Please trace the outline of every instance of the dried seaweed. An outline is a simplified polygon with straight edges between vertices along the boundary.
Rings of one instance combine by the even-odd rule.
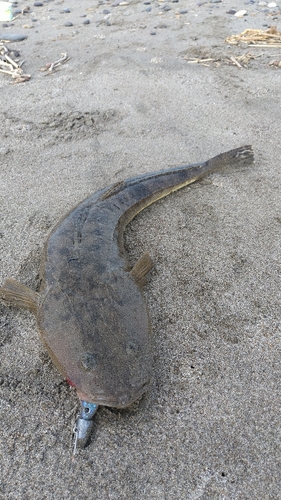
[[[278,32],[276,26],[271,26],[268,30],[248,29],[237,35],[232,35],[225,39],[225,42],[232,45],[237,45],[242,42],[259,47],[281,47],[281,32]]]
[[[202,59],[198,58],[189,58],[188,56],[184,56],[188,63],[191,64],[198,63],[204,66],[209,66],[211,64],[216,67],[223,65],[235,65],[240,69],[247,68],[250,60],[256,59],[262,56],[264,54],[259,54],[255,55],[249,52],[246,53],[236,57],[232,56],[213,58],[206,58]]]

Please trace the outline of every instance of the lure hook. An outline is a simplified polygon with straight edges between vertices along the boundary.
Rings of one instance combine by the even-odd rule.
[[[98,405],[94,403],[90,403],[82,400],[81,403],[81,408],[79,416],[76,422],[73,430],[74,438],[74,442],[73,455],[75,455],[78,447],[80,449],[85,447],[90,437],[93,427],[93,418],[98,408]]]

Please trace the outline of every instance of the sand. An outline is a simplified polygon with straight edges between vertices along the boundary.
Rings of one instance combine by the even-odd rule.
[[[256,164],[240,171],[218,173],[151,206],[131,223],[124,237],[132,265],[144,251],[149,251],[155,265],[144,291],[151,317],[155,347],[153,384],[145,397],[126,411],[101,407],[97,414],[91,443],[72,460],[72,430],[79,408],[77,397],[52,364],[37,332],[35,319],[30,313],[0,305],[1,343],[0,387],[1,403],[1,498],[6,500],[25,499],[76,500],[95,499],[180,500],[281,499],[280,462],[280,376],[281,333],[280,250],[281,237],[280,104],[280,69],[268,65],[273,60],[281,60],[281,48],[227,46],[223,40],[248,28],[264,29],[281,21],[272,8],[228,0],[220,3],[170,2],[166,11],[155,0],[146,5],[133,1],[124,6],[71,0],[64,2],[45,2],[41,8],[29,3],[30,11],[14,20],[14,26],[0,28],[2,33],[24,33],[26,40],[8,46],[20,51],[24,72],[32,76],[28,82],[11,85],[11,77],[0,73],[1,113],[0,174],[1,216],[0,239],[0,283],[10,276],[37,290],[41,252],[50,230],[65,213],[96,190],[118,180],[141,173],[205,160],[219,153],[248,143],[254,146]],[[60,58],[66,52],[70,59],[51,74],[38,70]],[[249,61],[247,68],[239,68],[228,60],[248,52],[257,57]],[[226,13],[231,8],[248,10],[242,19]],[[213,58],[218,62],[188,63],[191,58]],[[19,1],[18,10],[27,4]],[[69,7],[70,13],[59,13]],[[176,14],[184,8],[188,13]]]

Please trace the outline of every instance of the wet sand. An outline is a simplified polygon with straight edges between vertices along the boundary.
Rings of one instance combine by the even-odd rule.
[[[153,384],[145,397],[128,410],[98,409],[92,442],[72,460],[72,430],[79,408],[77,397],[52,364],[38,335],[33,315],[0,304],[1,346],[0,384],[1,406],[1,494],[3,499],[100,499],[181,500],[280,499],[280,373],[281,335],[280,248],[281,239],[280,106],[280,68],[275,69],[268,63],[281,57],[281,48],[239,47],[226,45],[224,38],[248,28],[267,29],[266,25],[281,25],[271,9],[253,4],[223,2],[198,5],[194,2],[162,3],[118,5],[68,1],[44,3],[42,7],[31,6],[30,11],[14,20],[14,26],[0,28],[1,33],[26,33],[26,40],[8,45],[19,51],[30,81],[13,85],[9,76],[0,74],[1,115],[0,174],[1,198],[0,257],[0,283],[10,276],[37,290],[41,252],[50,230],[65,213],[96,190],[118,180],[141,173],[205,160],[219,153],[248,143],[254,146],[256,164],[240,171],[219,173],[174,194],[145,210],[129,226],[124,237],[132,265],[144,251],[149,251],[155,265],[144,291],[151,317],[155,347]],[[240,69],[227,59],[249,52],[260,57],[250,60],[247,68]],[[63,52],[71,58],[51,74],[38,70],[60,58]],[[246,9],[248,15],[240,19],[226,13],[230,9]],[[206,65],[187,62],[192,58],[217,60]],[[19,11],[26,4],[18,1]]]

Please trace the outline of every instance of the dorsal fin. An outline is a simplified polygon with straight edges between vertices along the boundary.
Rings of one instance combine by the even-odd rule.
[[[118,193],[122,187],[124,183],[124,181],[119,181],[117,182],[111,186],[109,188],[102,196],[101,199],[103,200],[107,199],[113,195]]]
[[[3,301],[15,307],[24,308],[36,313],[37,311],[38,302],[39,294],[35,292],[28,287],[12,279],[7,279],[2,287],[0,287],[0,296]]]

